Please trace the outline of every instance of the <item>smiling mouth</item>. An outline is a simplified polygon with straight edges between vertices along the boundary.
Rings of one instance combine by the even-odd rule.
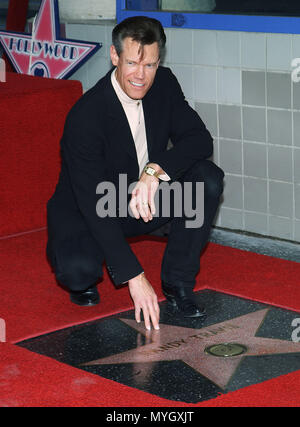
[[[131,81],[130,80],[131,85],[135,86],[133,87],[141,88],[145,86],[145,84],[141,84]]]

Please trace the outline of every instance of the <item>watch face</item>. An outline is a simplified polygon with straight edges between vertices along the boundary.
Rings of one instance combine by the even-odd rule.
[[[149,167],[147,168],[146,168],[145,172],[150,175],[154,175],[155,174],[155,170],[153,168]]]

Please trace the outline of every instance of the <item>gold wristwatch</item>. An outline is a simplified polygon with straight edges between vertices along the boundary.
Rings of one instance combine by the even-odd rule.
[[[154,176],[160,180],[160,175],[153,167],[149,166],[146,165],[144,169],[144,171],[147,175]]]

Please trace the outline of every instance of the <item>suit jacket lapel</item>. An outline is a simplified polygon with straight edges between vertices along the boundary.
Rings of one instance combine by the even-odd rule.
[[[106,104],[108,107],[108,116],[109,122],[110,132],[112,139],[122,146],[127,153],[134,159],[138,162],[137,157],[135,145],[127,118],[123,108],[112,86],[111,81],[111,73],[107,74],[108,80],[105,89]]]
[[[153,101],[153,97],[149,96],[148,97],[148,93],[143,100],[143,106],[145,123],[147,142],[148,149],[148,153],[149,157],[154,145],[154,140],[155,118],[155,113],[156,109],[154,104]]]
[[[160,114],[158,106],[159,104],[159,90],[156,84],[156,77],[153,84],[153,85],[143,99],[143,105],[145,121],[147,141],[149,158],[150,158],[152,152],[155,146],[156,136],[155,132],[159,123],[159,114]]]

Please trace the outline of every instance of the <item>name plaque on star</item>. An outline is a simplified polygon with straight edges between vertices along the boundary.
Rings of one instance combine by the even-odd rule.
[[[58,4],[57,0],[43,0],[38,14],[34,20],[32,34],[15,33],[10,31],[0,31],[0,42],[4,49],[13,67],[18,73],[58,79],[67,79],[93,55],[102,47],[102,43],[88,42],[60,38],[60,28]]]

